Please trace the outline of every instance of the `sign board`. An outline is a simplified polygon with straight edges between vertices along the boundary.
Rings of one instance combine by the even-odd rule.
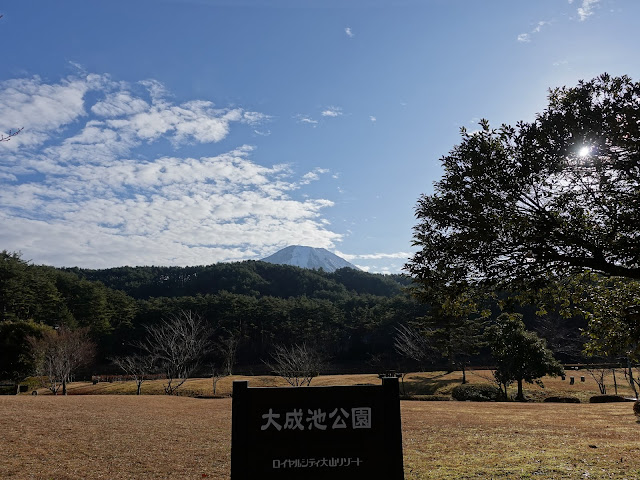
[[[248,382],[233,382],[232,424],[231,480],[282,479],[312,479],[351,480],[381,478],[388,480],[403,480],[402,441],[398,378],[382,378],[382,386],[289,387],[283,388],[248,388]]]

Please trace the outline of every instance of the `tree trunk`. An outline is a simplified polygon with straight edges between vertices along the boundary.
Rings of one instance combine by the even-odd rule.
[[[628,357],[627,356],[627,361],[629,373],[629,382],[634,393],[636,399],[638,399],[638,392],[637,392],[635,380],[633,376],[633,369],[630,358]]]
[[[140,382],[137,382],[137,393],[135,394],[140,395],[141,395],[141,388],[142,382],[138,381]]]
[[[67,396],[67,381],[65,377],[62,382],[62,387],[63,395]]]
[[[615,395],[618,395],[618,390],[616,376],[616,372],[615,368],[612,369],[613,379],[614,383]]]
[[[466,368],[464,362],[461,366],[462,372],[462,383],[463,385],[467,383],[466,376]]]
[[[522,379],[518,379],[518,390],[516,399],[519,401],[523,401],[525,400],[523,392],[523,388]]]
[[[447,368],[447,373],[452,373],[455,369],[455,365],[453,349],[450,344],[447,348],[447,359],[448,363]]]
[[[20,392],[20,386],[19,382],[16,382],[16,394],[17,396]]]

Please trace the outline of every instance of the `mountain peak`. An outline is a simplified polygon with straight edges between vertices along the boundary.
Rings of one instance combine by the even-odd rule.
[[[322,269],[328,272],[332,272],[338,269],[346,267],[358,270],[356,266],[323,248],[318,248],[296,245],[286,247],[271,255],[262,259],[262,261],[275,264],[291,265],[303,268],[314,269]]]

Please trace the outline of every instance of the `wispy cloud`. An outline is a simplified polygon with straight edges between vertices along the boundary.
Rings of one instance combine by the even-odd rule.
[[[373,123],[375,123],[377,120],[378,119],[374,116],[369,116],[370,121]]]
[[[344,30],[346,35],[350,38],[353,38],[355,35],[350,27],[346,27]]]
[[[527,43],[531,42],[531,37],[535,34],[540,33],[543,28],[552,22],[546,21],[539,21],[533,29],[528,33],[522,33],[517,36],[517,42]]]
[[[326,117],[337,117],[343,115],[342,109],[340,107],[330,106],[321,112],[321,116]]]
[[[526,33],[522,33],[517,36],[517,41],[520,42],[525,42],[527,43],[531,41],[530,36],[530,34]]]
[[[337,251],[336,250],[335,254],[349,261],[354,260],[370,260],[393,259],[408,259],[412,254],[408,252],[383,253],[363,254],[349,254]]]
[[[294,117],[298,123],[306,124],[311,125],[315,127],[318,123],[318,121],[314,119],[307,115],[299,114],[295,116]]]
[[[253,147],[243,146],[205,157],[185,154],[194,144],[222,142],[234,126],[248,125],[248,132],[256,132],[256,127],[270,119],[267,115],[238,108],[220,108],[203,99],[179,104],[172,103],[162,85],[153,81],[130,85],[99,75],[84,75],[49,84],[37,77],[8,81],[0,85],[0,121],[8,125],[25,124],[25,130],[11,142],[0,145],[0,245],[10,250],[21,250],[36,262],[93,267],[151,264],[184,265],[254,258],[288,244],[310,243],[332,249],[342,236],[329,230],[321,212],[334,203],[324,198],[305,198],[298,190],[328,171],[319,167],[297,179],[286,165],[262,166],[253,159]],[[173,155],[148,156],[146,145],[170,141]]]
[[[330,170],[317,167],[313,171],[309,172],[304,175],[299,183],[302,185],[312,183],[310,182],[315,181],[319,179],[321,174],[325,174],[330,172],[328,171]]]
[[[584,21],[590,16],[594,13],[594,8],[599,2],[599,0],[582,0],[582,4],[577,11],[580,21]]]

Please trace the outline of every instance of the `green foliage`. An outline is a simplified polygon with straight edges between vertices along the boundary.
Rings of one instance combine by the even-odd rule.
[[[502,313],[496,320],[495,324],[487,329],[486,334],[496,366],[494,375],[499,385],[503,386],[505,397],[507,386],[514,382],[518,382],[518,392],[517,399],[523,400],[522,381],[530,383],[546,375],[563,375],[563,368],[555,359],[552,352],[547,348],[545,340],[540,338],[533,332],[527,331],[522,320],[522,315]]]
[[[551,397],[547,397],[542,401],[545,403],[581,403],[579,398],[568,396],[549,396]]]
[[[598,396],[593,396],[589,398],[589,403],[611,403],[625,402],[630,401],[621,396],[615,395],[596,395]]]
[[[32,373],[35,367],[28,338],[30,337],[39,338],[47,331],[51,328],[31,321],[4,321],[0,323],[0,380],[10,380],[14,382],[19,382]]]
[[[86,280],[73,273],[65,272],[52,267],[32,265],[21,259],[20,254],[3,251],[0,254],[0,310],[1,320],[34,321],[52,326],[66,325],[70,327],[89,327],[93,335],[107,335],[112,329],[124,323],[131,323],[135,314],[135,301],[122,292],[111,290],[99,282]]]
[[[573,275],[547,282],[544,288],[521,295],[520,300],[538,303],[538,315],[546,316],[553,311],[566,320],[579,317],[587,321],[583,333],[587,340],[584,351],[590,356],[606,357],[611,359],[626,358],[633,362],[640,360],[640,281],[621,277],[608,277],[588,270]]]
[[[575,88],[560,88],[550,91],[548,107],[531,123],[519,122],[516,128],[504,125],[498,129],[491,129],[487,120],[480,121],[481,130],[471,134],[462,129],[462,142],[443,158],[444,176],[434,187],[434,194],[421,196],[416,207],[417,225],[414,230],[414,245],[420,248],[406,267],[417,280],[430,283],[476,281],[513,286],[516,280],[528,284],[588,268],[611,275],[640,279],[640,247],[638,243],[640,182],[640,85],[627,77],[611,77],[605,74],[588,82],[581,81]],[[589,148],[589,155],[580,155],[583,148]]]
[[[289,345],[307,343],[319,349],[335,362],[363,361],[371,355],[383,356],[392,351],[393,333],[397,325],[424,315],[427,307],[419,304],[403,291],[407,277],[376,275],[345,269],[330,273],[258,262],[244,262],[194,267],[126,267],[103,270],[63,269],[31,265],[18,255],[5,252],[0,265],[0,315],[7,320],[33,321],[53,326],[65,325],[72,329],[88,327],[99,348],[97,361],[106,364],[106,358],[134,354],[132,347],[145,337],[146,328],[182,311],[192,311],[209,320],[209,326],[215,331],[213,343],[223,342],[232,337],[237,340],[237,358],[240,363],[261,365],[277,344]],[[130,294],[143,298],[134,299]]]
[[[466,384],[464,385],[459,385],[453,388],[452,393],[452,398],[459,401],[497,401],[501,396],[500,391],[496,386],[485,384]]]
[[[400,395],[400,400],[423,401],[450,401],[451,397],[444,395],[434,395],[427,394],[423,395]]]
[[[65,311],[64,301],[55,285],[55,271],[49,268],[32,266],[22,259],[18,253],[10,253],[3,250],[0,254],[0,320],[34,320],[38,322],[47,322],[50,316],[57,315]]]
[[[412,292],[415,297],[429,306],[428,314],[413,323],[413,330],[422,333],[425,338],[424,344],[434,351],[438,352],[447,359],[448,370],[461,369],[463,373],[463,383],[466,383],[466,367],[471,357],[477,354],[484,345],[483,331],[486,319],[490,315],[490,311],[483,307],[488,297],[483,290],[475,288],[463,283],[455,284],[438,279],[437,283],[422,279],[416,279]],[[406,350],[400,343],[396,347],[401,351]]]
[[[100,270],[81,269],[75,268],[68,271],[90,280],[99,281],[111,288],[124,291],[135,298],[144,299],[155,297],[173,297],[215,294],[225,292],[255,297],[262,296],[271,296],[285,298],[302,296],[335,300],[347,297],[354,294],[390,297],[400,294],[408,279],[399,275],[377,275],[346,268],[330,273],[284,265],[278,265],[257,261],[241,262],[189,267],[122,267]]]
[[[640,361],[640,282],[621,278],[607,278],[597,277],[591,286],[584,294],[588,309],[586,313],[589,322],[587,333],[589,340],[585,348],[589,354],[616,357],[623,356],[632,361]]]

